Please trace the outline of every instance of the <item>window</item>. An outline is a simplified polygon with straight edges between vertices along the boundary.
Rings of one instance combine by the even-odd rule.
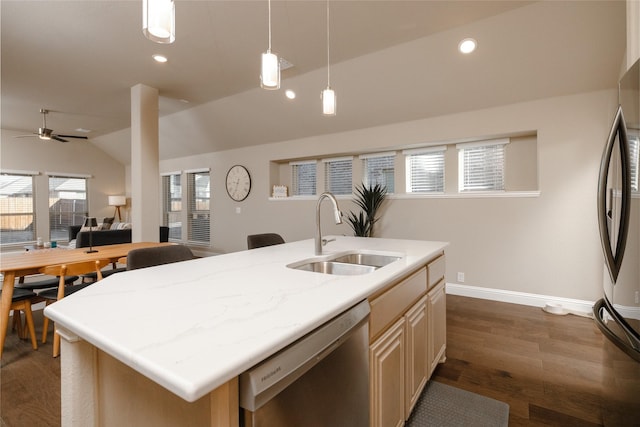
[[[316,160],[312,161],[294,162],[290,163],[292,170],[292,189],[291,196],[301,196],[316,195]]]
[[[507,139],[500,140],[484,141],[475,143],[461,144],[456,145],[459,151],[459,191],[504,191],[505,144],[510,141]]]
[[[395,152],[384,153],[361,155],[360,158],[364,162],[363,166],[364,174],[363,181],[366,186],[373,186],[377,184],[386,187],[388,193],[394,193],[394,185],[395,181],[394,177],[395,169]]]
[[[352,175],[353,157],[344,157],[340,158],[324,159],[323,162],[325,166],[325,190],[331,192],[335,195],[347,195],[352,194]]]
[[[640,164],[640,136],[634,135],[629,135],[630,160],[631,186],[632,192],[639,192],[639,182],[638,171]]]
[[[162,176],[163,192],[163,226],[169,227],[169,238],[173,240],[180,240],[182,237],[182,224],[181,220],[182,204],[182,197],[181,174],[179,173]]]
[[[445,145],[437,147],[426,147],[421,149],[411,150],[406,150],[402,153],[406,155],[406,164],[407,182],[406,193],[444,193],[444,162],[446,149]]]
[[[206,244],[210,243],[210,175],[208,171],[202,172],[193,172],[187,173],[188,193],[189,198],[188,203],[188,241],[193,243]]]
[[[49,216],[50,240],[68,240],[68,228],[72,225],[82,225],[85,219],[88,215],[87,186],[87,178],[81,177],[55,176],[49,176]]]
[[[0,175],[0,243],[5,244],[31,242],[36,240],[35,231],[35,221],[34,198],[33,187],[34,189],[34,178],[32,174],[26,175],[4,173]]]

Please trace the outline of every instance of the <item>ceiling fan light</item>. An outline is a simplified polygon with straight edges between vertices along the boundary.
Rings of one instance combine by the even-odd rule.
[[[39,128],[39,130],[38,135],[40,139],[45,140],[50,140],[51,138],[52,130],[47,128]]]
[[[326,116],[336,116],[336,96],[335,91],[328,86],[327,88],[323,90],[321,95],[322,97],[323,114]]]
[[[143,34],[150,40],[157,43],[168,44],[175,42],[175,5],[173,0],[143,0]]]
[[[275,90],[280,88],[280,69],[278,56],[269,50],[268,50],[262,54],[261,73],[261,87],[270,90]]]

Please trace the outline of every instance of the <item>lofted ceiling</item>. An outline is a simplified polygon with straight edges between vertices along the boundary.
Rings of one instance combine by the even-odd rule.
[[[61,134],[88,135],[88,140],[125,164],[129,163],[130,87],[140,83],[159,89],[160,96],[160,154],[163,159],[351,130],[534,99],[611,88],[616,86],[625,49],[625,1],[421,1],[331,1],[331,82],[338,95],[338,116],[322,117],[319,94],[326,85],[326,2],[307,0],[272,1],[273,50],[294,65],[282,73],[282,90],[269,92],[259,88],[259,59],[267,44],[267,1],[198,1],[176,0],[176,40],[171,46],[152,43],[141,34],[141,1],[26,1],[2,0],[0,4],[1,26],[1,129],[29,134],[41,126],[40,108],[49,108],[48,127]],[[479,40],[478,50],[465,58],[456,51],[459,39],[470,36]],[[150,57],[157,52],[170,58],[166,64],[157,64]],[[288,88],[296,90],[298,98],[287,101],[283,92]]]

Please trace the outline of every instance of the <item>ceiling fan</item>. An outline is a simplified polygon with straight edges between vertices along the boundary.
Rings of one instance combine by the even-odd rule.
[[[46,123],[46,116],[50,111],[46,109],[40,109],[40,112],[43,116],[43,126],[39,128],[37,133],[34,132],[32,135],[21,135],[15,137],[33,137],[34,135],[38,136],[41,140],[51,140],[51,139],[62,142],[69,142],[64,138],[88,139],[87,135],[85,136],[65,135],[53,133],[53,130],[47,128]]]

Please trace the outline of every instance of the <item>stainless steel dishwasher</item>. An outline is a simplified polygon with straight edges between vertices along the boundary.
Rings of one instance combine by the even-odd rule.
[[[370,309],[367,301],[363,301],[334,318],[274,355],[240,375],[240,425],[246,427],[284,427],[288,426],[323,427],[367,427],[369,423],[369,381],[368,320]]]

